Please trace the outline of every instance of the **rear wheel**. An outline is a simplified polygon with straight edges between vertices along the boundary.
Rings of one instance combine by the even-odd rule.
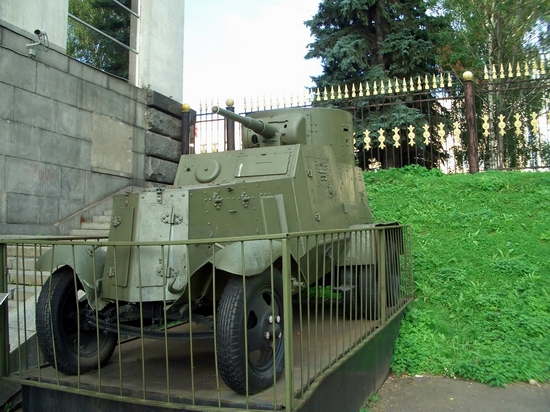
[[[271,280],[271,267],[261,274],[245,279],[246,292],[243,288],[243,277],[233,276],[228,282],[222,294],[217,311],[217,349],[221,376],[228,387],[240,394],[246,394],[246,378],[248,372],[248,393],[253,394],[261,391],[274,384],[275,379],[279,379],[284,367],[282,280],[280,273],[273,268],[273,286]]]
[[[372,265],[362,266],[341,267],[341,277],[343,285],[344,294],[344,306],[345,316],[351,319],[358,319],[365,318],[369,320],[374,320],[380,318],[380,301],[379,299],[376,266]]]
[[[117,334],[97,330],[94,326],[89,324],[87,320],[83,315],[85,311],[90,309],[84,290],[79,280],[74,275],[72,268],[66,266],[55,271],[44,285],[39,296],[36,309],[36,324],[38,343],[46,361],[63,373],[71,375],[91,371],[107,363],[115,348],[117,341]]]

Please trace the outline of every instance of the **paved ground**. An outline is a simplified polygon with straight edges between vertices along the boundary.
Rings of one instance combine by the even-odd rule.
[[[378,400],[371,402],[368,407],[371,412],[432,412],[449,411],[490,412],[550,412],[550,384],[538,384],[518,383],[510,384],[506,388],[494,387],[474,382],[438,377],[396,377],[391,374],[378,393]]]

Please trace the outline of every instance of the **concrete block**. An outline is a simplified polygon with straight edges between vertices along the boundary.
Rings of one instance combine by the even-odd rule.
[[[14,120],[19,123],[52,131],[55,131],[55,111],[56,107],[54,102],[46,97],[41,96],[19,89],[15,90]]]
[[[98,86],[105,88],[107,88],[109,75],[108,75],[100,70],[82,63],[75,59],[69,57],[69,74],[74,76],[82,81],[89,82]]]
[[[70,199],[62,199],[59,205],[59,220],[62,220],[72,215],[85,208],[88,205],[83,201],[76,200]]]
[[[3,96],[0,100],[0,119],[5,119],[13,121],[14,112],[15,90],[13,86],[6,84],[0,82],[0,96]]]
[[[92,121],[92,113],[88,111],[80,109],[74,106],[68,105],[58,102],[55,103],[56,109],[56,114],[55,129],[57,133],[69,136],[74,136],[80,139],[91,141]]]
[[[77,106],[88,111],[98,113],[118,119],[132,125],[135,118],[135,105],[132,100],[110,90],[105,89],[88,82],[81,82],[80,87]]]
[[[23,55],[15,53],[8,49],[0,48],[0,73],[2,74],[1,79],[2,82],[29,91],[34,91],[36,84],[36,74],[37,62]]]
[[[40,129],[22,124],[0,119],[0,153],[6,156],[31,160],[40,160],[40,143],[42,132]]]
[[[134,153],[143,154],[145,153],[145,144],[146,132],[142,129],[134,128],[133,133],[133,149],[132,149]]]
[[[58,197],[61,195],[61,167],[56,165],[47,164],[45,163],[14,158],[6,158],[6,175],[5,188],[8,193]]]
[[[146,129],[151,132],[163,135],[181,141],[181,119],[172,116],[149,107],[145,112],[145,117]]]
[[[175,180],[177,169],[177,164],[164,160],[147,156],[146,155],[144,169],[144,174],[145,180],[157,182],[161,183],[172,184]]]
[[[57,134],[51,132],[43,131],[40,143],[40,160],[44,162],[61,166],[65,166],[77,169],[91,170],[91,142]]]
[[[40,197],[28,194],[8,193],[7,196],[7,217],[6,222],[13,224],[38,224],[40,219],[39,217],[40,211]]]
[[[45,196],[39,198],[39,205],[40,209],[39,218],[39,224],[53,224],[59,220],[59,207],[60,199],[56,197],[49,197]]]
[[[134,122],[134,126],[137,128],[144,129],[144,131],[147,127],[145,117],[145,115],[147,108],[146,104],[136,103],[136,117]]]
[[[94,113],[92,116],[92,146],[91,167],[104,171],[124,175],[131,177],[132,169],[132,157],[133,159],[132,146],[133,128],[129,125],[122,122],[114,118]]]
[[[64,201],[68,199],[84,202],[86,195],[86,180],[87,172],[81,170],[64,167],[63,166],[61,174],[62,179],[61,182],[61,197]]]
[[[0,223],[0,233],[8,235],[29,235],[33,236],[40,235],[57,235],[57,228],[52,225],[45,225],[23,224],[13,224],[9,223],[3,224]]]
[[[0,155],[0,193],[4,192],[6,175],[6,156],[4,155]]]
[[[111,196],[113,194],[119,190],[131,185],[131,179],[117,176],[103,174],[95,172],[86,173],[86,194],[87,198],[86,203],[91,204]]]
[[[0,191],[0,224],[5,224],[6,222],[7,208],[7,193],[2,191]],[[1,230],[0,233],[2,233]]]
[[[111,75],[107,75],[107,88],[111,90],[132,100],[135,100],[136,92],[137,87],[128,83],[128,81]]]
[[[35,60],[38,62],[51,67],[60,71],[67,73],[69,72],[69,58],[64,54],[52,49],[47,52],[38,51]]]
[[[151,156],[178,163],[181,153],[181,143],[164,136],[155,133],[147,132],[145,138],[145,154]]]
[[[65,72],[56,69],[42,64],[38,64],[36,78],[36,93],[43,96],[71,105],[76,106],[78,89],[78,81],[76,77],[69,75]]]

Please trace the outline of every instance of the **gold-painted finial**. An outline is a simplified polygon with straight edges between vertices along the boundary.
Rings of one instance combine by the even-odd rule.
[[[468,70],[463,73],[463,79],[466,81],[472,81],[474,77],[473,73],[472,72]]]
[[[234,105],[234,100],[232,99],[227,99],[226,102],[226,106],[229,107],[233,107]]]
[[[191,108],[190,104],[186,103],[185,103],[181,105],[182,112],[190,112]]]

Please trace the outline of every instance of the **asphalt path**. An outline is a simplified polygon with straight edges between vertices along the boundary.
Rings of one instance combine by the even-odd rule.
[[[511,384],[504,387],[492,387],[481,383],[440,377],[427,377],[423,376],[409,377],[398,377],[390,375],[374,399],[369,403],[368,408],[371,412],[413,412],[417,411],[428,412],[453,411],[486,412],[550,412],[550,384],[540,384],[536,382]]]

